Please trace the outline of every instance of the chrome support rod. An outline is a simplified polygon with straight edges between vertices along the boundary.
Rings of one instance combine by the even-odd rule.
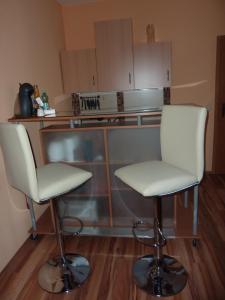
[[[61,223],[57,205],[57,199],[51,200],[52,206],[52,211],[55,223],[55,227],[57,243],[59,250],[59,254],[58,256],[47,261],[41,268],[38,275],[38,280],[41,287],[45,290],[51,293],[59,293],[63,292],[67,293],[71,291],[75,288],[80,286],[81,284],[85,282],[89,275],[91,270],[89,262],[86,258],[78,254],[64,253],[64,244]]]
[[[162,232],[162,201],[161,197],[157,197],[155,198],[154,199],[154,236],[155,240],[154,243],[156,244],[160,244],[161,240],[161,238],[158,231],[157,227],[159,227]],[[155,256],[158,262],[159,261],[160,261],[162,257],[162,247],[155,247]]]
[[[57,206],[57,199],[53,199],[52,203],[54,219],[55,222],[56,232],[57,243],[59,248],[60,254],[61,260],[62,258],[62,263],[65,264],[64,250],[64,246],[63,239],[62,231],[59,218]]]
[[[198,200],[198,196],[199,188],[197,184],[194,188],[194,196],[193,213],[193,235],[197,235],[198,229],[198,205],[199,207]]]
[[[184,193],[184,207],[187,208],[188,208],[188,199],[189,193],[187,189]]]
[[[37,225],[35,215],[33,204],[33,202],[31,198],[29,197],[25,197],[27,198],[27,202],[30,214],[32,227],[32,237],[35,239],[37,235],[36,230],[37,232]]]
[[[163,297],[172,296],[182,291],[185,286],[187,282],[187,273],[183,266],[173,257],[165,255],[162,255],[162,248],[165,244],[166,240],[162,232],[162,220],[161,207],[162,201],[161,197],[155,197],[154,200],[154,245],[155,251],[154,255],[146,255],[138,259],[135,263],[133,267],[133,275],[135,282],[137,286],[145,291],[149,294],[158,297]]]

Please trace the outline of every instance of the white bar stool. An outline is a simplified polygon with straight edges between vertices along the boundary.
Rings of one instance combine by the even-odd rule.
[[[38,275],[38,280],[41,287],[45,290],[52,293],[68,292],[69,291],[85,282],[90,273],[90,264],[86,258],[77,254],[66,254],[64,251],[61,223],[58,216],[55,198],[76,188],[87,181],[93,175],[89,172],[61,163],[51,163],[35,169],[35,165],[32,152],[27,133],[23,125],[17,124],[2,123],[0,126],[0,142],[5,163],[5,167],[9,184],[22,192],[28,197],[30,206],[32,201],[41,204],[52,199],[56,230],[56,235],[60,253],[58,257],[52,259],[46,262],[41,268]]]
[[[205,108],[195,106],[175,105],[167,105],[163,107],[160,134],[161,149],[162,161],[147,161],[127,166],[116,170],[115,175],[128,185],[145,197],[154,197],[155,206],[154,227],[154,241],[150,246],[154,247],[155,251],[154,255],[149,255],[139,258],[134,265],[133,270],[133,276],[137,285],[148,293],[155,296],[171,296],[177,294],[185,287],[187,280],[187,273],[183,266],[173,257],[162,255],[162,248],[165,244],[166,240],[162,233],[161,210],[161,206],[162,196],[176,193],[177,192],[195,186],[194,199],[194,210],[193,233],[197,234],[198,212],[198,186],[203,176],[204,166],[204,147],[205,125],[207,113]],[[136,223],[133,228],[134,236],[137,228],[140,224]]]

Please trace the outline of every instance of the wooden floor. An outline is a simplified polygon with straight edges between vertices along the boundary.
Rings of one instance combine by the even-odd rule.
[[[117,238],[102,238],[90,237],[70,238],[66,240],[66,250],[69,252],[79,252],[89,258],[92,266],[92,273],[88,281],[81,287],[68,294],[50,294],[44,291],[38,286],[37,279],[37,274],[40,267],[47,258],[57,253],[57,247],[53,236],[46,236],[36,241],[28,240],[9,264],[6,268],[0,275],[0,300],[7,300],[23,299],[30,300],[55,300],[60,299],[73,300],[146,300],[155,299],[137,288],[132,280],[131,272],[133,263],[137,257],[152,252],[150,249],[138,243],[133,239]],[[164,249],[164,252],[177,258],[185,267],[189,274],[188,284],[182,292],[176,296],[166,298],[169,300],[175,299],[186,300],[225,300],[225,176],[207,175],[200,187],[200,208],[201,242],[197,248],[193,247],[191,239],[183,239],[169,240]]]

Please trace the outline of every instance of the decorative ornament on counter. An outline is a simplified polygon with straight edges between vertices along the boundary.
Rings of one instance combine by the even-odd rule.
[[[34,92],[32,101],[33,103],[33,115],[36,116],[37,116],[39,107],[38,101],[37,103],[36,99],[40,97],[40,93],[39,90],[38,85],[34,85]]]
[[[37,116],[40,117],[51,117],[56,116],[56,112],[55,109],[51,108],[50,108],[48,100],[48,96],[46,92],[44,91],[40,94],[37,84],[35,87],[36,93],[34,93],[34,102],[37,103],[38,107],[37,112]]]
[[[38,116],[39,117],[47,117],[56,116],[56,112],[55,109],[49,107],[48,99],[48,95],[44,90],[40,96],[38,85],[35,84],[33,87],[30,83],[22,83],[24,84],[20,84],[19,92],[20,112],[21,116],[24,117]]]
[[[26,117],[31,117],[33,112],[32,96],[34,92],[34,89],[32,85],[28,83],[25,83],[21,84],[20,82],[19,92],[19,96],[20,110],[21,116]]]
[[[117,92],[117,108],[118,112],[124,112],[124,96],[123,92]]]
[[[41,97],[43,104],[43,108],[44,110],[48,110],[49,109],[48,96],[46,92],[44,90],[41,95]]]
[[[122,92],[117,92],[117,108],[118,112],[124,112],[124,93]],[[121,125],[125,123],[125,118],[119,118],[119,122]]]
[[[72,104],[73,114],[76,115],[80,115],[80,105],[79,94],[75,93],[72,93]]]

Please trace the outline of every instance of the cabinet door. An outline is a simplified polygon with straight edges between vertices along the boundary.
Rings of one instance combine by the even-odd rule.
[[[88,92],[97,91],[97,82],[96,59],[96,54],[95,49],[80,49],[82,50],[63,51],[61,54],[62,71],[64,88],[64,93],[79,92]]]
[[[138,89],[160,87],[169,87],[171,83],[171,43],[167,42],[157,42],[153,43],[146,44],[142,43],[134,45],[134,68],[135,84],[135,88]]]
[[[104,21],[95,23],[96,51],[97,61],[98,83],[99,90],[102,91],[126,90],[134,88],[133,77],[133,44],[132,23],[132,19],[124,19],[122,20]]]
[[[62,51],[61,54],[61,62],[62,72],[63,82],[64,92],[67,93],[71,93],[76,91],[79,89],[78,78],[78,74],[76,65],[76,51]]]
[[[62,162],[88,171],[92,173],[92,177],[86,182],[75,189],[59,197],[59,210],[60,216],[67,216],[80,218],[84,223],[85,226],[90,226],[101,225],[108,226],[109,222],[109,212],[108,199],[109,195],[106,163],[105,150],[105,146],[103,130],[69,130],[56,130],[51,130],[45,129],[41,132],[41,136],[43,148],[43,156],[45,163]],[[76,222],[73,226],[77,226]]]

